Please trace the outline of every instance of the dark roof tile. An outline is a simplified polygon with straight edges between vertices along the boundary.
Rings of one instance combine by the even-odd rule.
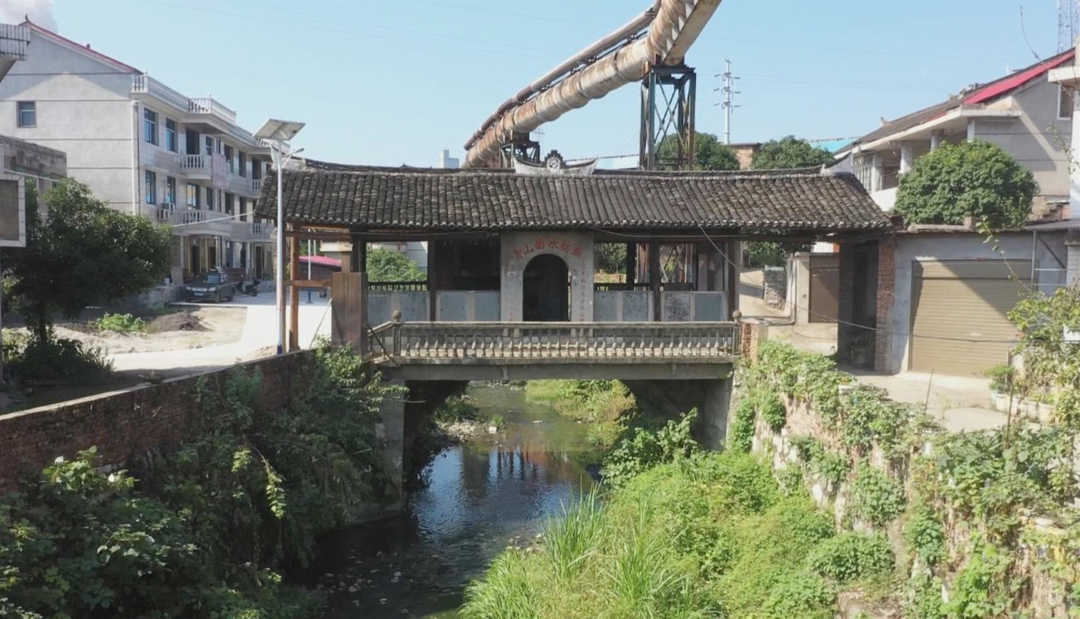
[[[307,169],[286,169],[284,204],[287,221],[315,225],[341,225],[364,229],[465,230],[563,229],[598,227],[620,229],[694,229],[701,225],[713,228],[840,231],[888,228],[889,222],[855,178],[846,174],[823,174],[816,168],[777,171],[691,172],[598,171],[587,177],[518,175],[508,171],[357,167],[308,162]],[[261,217],[275,216],[276,184],[272,176],[265,181],[257,209]]]

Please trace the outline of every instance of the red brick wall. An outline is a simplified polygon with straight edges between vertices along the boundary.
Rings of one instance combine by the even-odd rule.
[[[896,244],[895,237],[890,235],[885,238],[879,243],[878,254],[878,285],[876,311],[876,324],[878,328],[875,339],[875,361],[874,368],[878,371],[888,371],[891,337],[889,320],[895,297],[895,277],[894,260]]]
[[[200,379],[205,379],[208,389],[220,389],[232,368],[201,375],[167,381],[157,385],[135,388],[4,415],[0,415],[0,492],[13,489],[22,474],[38,472],[59,456],[70,458],[80,451],[96,445],[102,464],[123,464],[133,456],[175,445],[199,432],[203,421],[195,405],[196,386]],[[307,384],[312,358],[310,350],[241,364],[235,367],[248,372],[258,369],[262,376],[262,395],[267,403],[281,404]]]

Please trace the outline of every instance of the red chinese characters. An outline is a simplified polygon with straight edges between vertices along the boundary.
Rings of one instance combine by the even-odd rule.
[[[569,239],[557,237],[552,237],[546,238],[538,236],[533,240],[513,249],[514,254],[516,259],[521,260],[532,253],[545,250],[550,253],[559,252],[577,258],[582,258],[585,249],[579,244],[573,243]]]

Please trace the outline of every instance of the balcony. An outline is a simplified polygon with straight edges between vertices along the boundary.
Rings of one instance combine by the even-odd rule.
[[[227,215],[220,212],[173,205],[166,205],[158,208],[156,218],[159,223],[171,226],[174,234],[182,236],[197,235],[211,235],[228,237],[232,231],[232,223]]]
[[[211,157],[207,155],[199,154],[182,154],[176,156],[179,163],[180,170],[191,179],[196,180],[211,180],[212,176]]]
[[[16,61],[25,60],[27,49],[30,43],[30,28],[24,25],[0,24],[0,78],[4,75]]]
[[[263,223],[241,222],[231,221],[232,229],[231,240],[238,242],[271,242],[273,238],[274,227],[272,225]]]
[[[261,187],[261,181],[258,179],[251,179],[248,177],[243,177],[235,173],[229,173],[229,190],[233,193],[252,199],[257,198]]]
[[[236,126],[236,112],[211,98],[193,98],[188,100],[188,113],[196,117],[208,117],[216,119],[233,126]]]
[[[187,97],[146,74],[133,76],[132,93],[140,100],[151,97],[163,102],[179,110],[187,110],[189,106],[189,101]]]

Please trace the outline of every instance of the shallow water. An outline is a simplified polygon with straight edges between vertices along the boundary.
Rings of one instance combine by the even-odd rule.
[[[452,617],[462,602],[462,592],[470,580],[481,577],[492,559],[509,545],[526,546],[533,542],[547,516],[556,516],[596,482],[583,464],[591,458],[584,425],[558,417],[550,407],[526,402],[523,391],[501,386],[475,386],[469,392],[485,418],[500,414],[505,422],[497,435],[484,435],[438,454],[426,470],[427,486],[413,494],[403,516],[373,524],[351,527],[334,533],[321,542],[320,563],[313,568],[313,579],[335,588],[324,618]]]

